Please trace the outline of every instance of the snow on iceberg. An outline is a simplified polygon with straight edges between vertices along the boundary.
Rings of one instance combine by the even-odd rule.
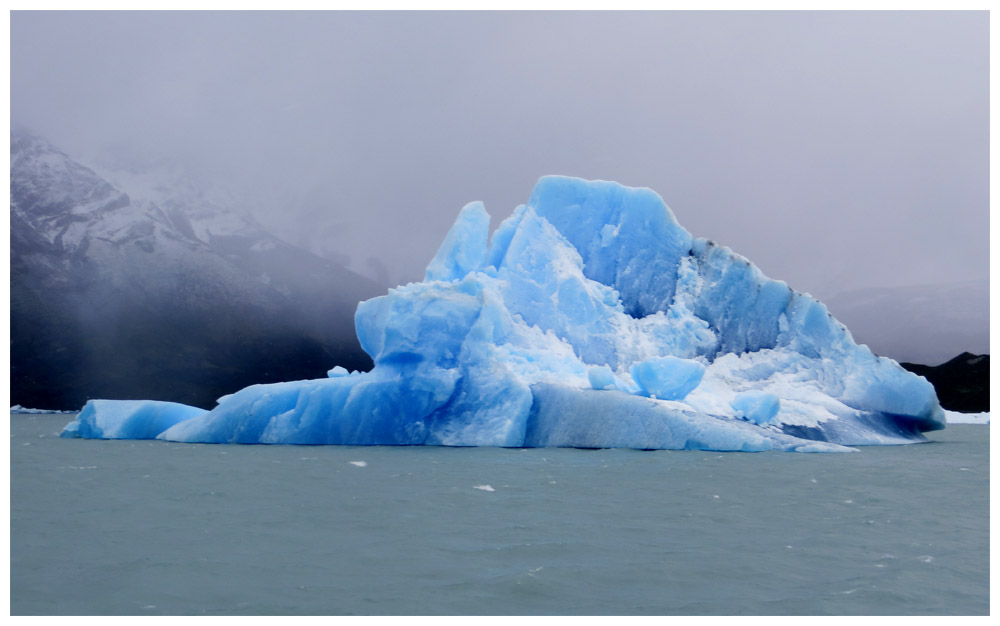
[[[945,428],[945,417],[930,383],[856,343],[820,302],[764,275],[746,259],[713,242],[691,237],[656,193],[609,182],[552,176],[540,179],[527,204],[520,206],[490,234],[490,217],[479,201],[464,207],[420,283],[407,284],[359,305],[355,319],[359,342],[376,363],[373,371],[359,374],[336,366],[325,379],[252,386],[220,399],[212,411],[155,403],[92,401],[64,433],[82,437],[149,436],[179,442],[544,447],[624,447],[648,449],[843,451],[854,445],[898,444],[925,440],[921,432]]]

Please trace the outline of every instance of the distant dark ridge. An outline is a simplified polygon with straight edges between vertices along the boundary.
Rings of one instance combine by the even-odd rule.
[[[989,355],[976,355],[965,352],[943,364],[935,366],[910,363],[900,363],[904,368],[912,372],[925,377],[935,388],[942,407],[948,410],[970,413],[986,412],[990,410],[989,401]]]

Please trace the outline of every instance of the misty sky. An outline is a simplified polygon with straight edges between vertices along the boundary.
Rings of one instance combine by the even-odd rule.
[[[512,12],[132,13],[12,12],[11,17],[11,121],[27,124],[76,157],[111,149],[179,159],[209,178],[245,191],[262,223],[294,244],[349,254],[354,268],[366,269],[369,256],[382,259],[394,281],[419,279],[461,206],[482,199],[496,224],[527,198],[537,177],[554,173],[613,180],[657,190],[691,234],[712,238],[754,261],[766,274],[822,298],[847,289],[989,279],[988,16],[987,12],[595,13]]]

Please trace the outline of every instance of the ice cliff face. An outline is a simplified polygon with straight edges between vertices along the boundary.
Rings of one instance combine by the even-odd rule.
[[[670,448],[674,449],[830,451],[853,445],[902,443],[923,440],[921,432],[944,427],[944,416],[930,384],[853,342],[850,333],[816,300],[764,275],[748,261],[728,249],[689,235],[655,192],[599,181],[547,176],[539,181],[527,205],[520,206],[489,236],[490,219],[481,203],[466,205],[428,268],[425,281],[397,288],[359,305],[355,318],[359,341],[376,365],[370,373],[351,373],[336,367],[328,379],[253,386],[223,398],[212,412],[182,419],[156,436],[162,439],[193,442]],[[138,412],[115,412],[91,403],[64,434],[100,437],[99,421],[119,434],[145,428]]]

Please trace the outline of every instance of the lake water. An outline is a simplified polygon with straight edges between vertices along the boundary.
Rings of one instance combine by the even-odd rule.
[[[868,448],[852,454],[823,454],[547,449],[238,446],[59,439],[58,433],[72,415],[11,415],[11,614],[255,615],[594,614],[742,615],[747,614],[989,614],[989,425],[953,425],[922,445]]]

